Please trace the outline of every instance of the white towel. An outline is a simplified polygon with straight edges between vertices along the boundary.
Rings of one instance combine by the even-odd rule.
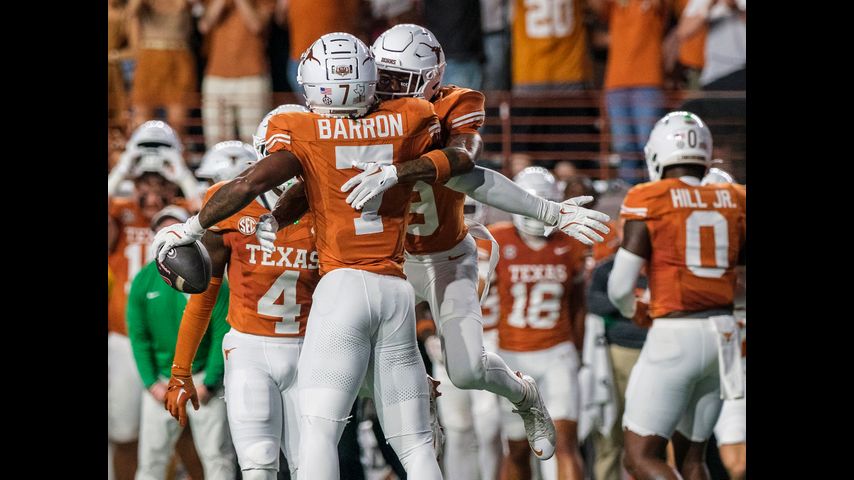
[[[745,383],[744,373],[741,358],[741,344],[739,328],[734,316],[730,315],[708,317],[717,331],[721,398],[725,400],[739,399],[744,397]]]
[[[578,427],[578,437],[580,442],[584,441],[595,427],[602,435],[608,436],[617,418],[616,392],[614,387],[612,367],[609,354],[608,346],[605,336],[605,327],[603,318],[597,315],[588,313],[586,317],[584,345],[583,350],[582,366],[579,372],[579,383],[581,391],[581,408]]]
[[[465,219],[465,224],[467,225],[469,233],[476,239],[481,239],[488,240],[492,243],[488,267],[485,278],[485,283],[479,303],[483,304],[489,293],[489,288],[493,273],[499,260],[499,245],[487,228],[479,223],[469,219]]]

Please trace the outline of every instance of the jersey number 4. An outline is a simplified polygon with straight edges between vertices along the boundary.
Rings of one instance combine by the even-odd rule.
[[[264,295],[259,299],[257,312],[262,315],[281,318],[282,320],[275,323],[275,334],[299,334],[299,323],[295,320],[301,311],[301,307],[296,300],[297,283],[300,272],[289,270],[282,273]],[[283,295],[283,303],[279,304],[275,303]]]

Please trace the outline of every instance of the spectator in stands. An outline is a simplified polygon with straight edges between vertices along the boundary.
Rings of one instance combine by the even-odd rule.
[[[592,62],[587,42],[587,28],[583,20],[583,0],[544,0],[533,2],[522,0],[513,0],[512,37],[512,88],[514,93],[550,98],[554,96],[564,97],[552,102],[527,101],[527,105],[513,107],[513,115],[522,118],[529,117],[512,126],[513,133],[520,135],[513,145],[514,150],[533,152],[548,152],[549,157],[539,156],[545,160],[568,159],[578,163],[579,168],[592,168],[599,153],[598,136],[595,120],[598,116],[597,102],[585,92],[590,87],[592,78]],[[553,117],[542,122],[538,117]]]
[[[210,148],[217,143],[235,138],[235,126],[241,141],[250,143],[258,122],[270,108],[272,88],[266,51],[270,20],[275,6],[275,0],[211,0],[199,22],[199,30],[209,40],[209,51],[206,70],[202,85],[202,113],[206,147]]]
[[[625,396],[629,375],[638,358],[647,334],[647,330],[636,325],[628,318],[622,316],[617,308],[612,305],[607,294],[607,285],[614,261],[614,255],[620,243],[622,225],[614,231],[618,231],[616,246],[609,256],[598,261],[592,272],[592,277],[588,289],[588,312],[603,317],[605,324],[605,335],[609,345],[609,352],[613,373],[614,389],[617,394],[617,417],[608,436],[603,436],[595,428],[592,434],[594,439],[595,457],[594,471],[596,480],[619,480],[623,478],[621,462],[623,447],[622,416],[625,404]],[[640,277],[637,287],[641,289],[646,288],[646,278]]]
[[[583,0],[544,0],[537,2],[530,2],[523,0],[514,0],[514,7],[512,25],[512,83],[514,92],[534,93],[544,91],[578,91],[587,88],[591,79],[592,69],[591,59],[587,47],[587,34],[582,13]]]
[[[518,153],[513,153],[515,154],[511,154],[509,163],[510,167],[510,173],[509,177],[513,178],[524,169],[528,167],[533,165],[533,160],[530,155]]]
[[[485,62],[483,66],[483,82],[482,89],[486,91],[495,90],[510,90],[510,52],[509,9],[508,0],[480,0]]]
[[[302,103],[302,89],[297,82],[297,70],[301,54],[316,40],[324,34],[334,32],[345,32],[353,34],[364,41],[368,40],[362,33],[360,22],[364,21],[365,16],[360,4],[360,0],[278,0],[276,7],[277,21],[286,21],[290,35],[290,57],[288,65],[288,79],[292,89],[298,96],[298,103]]]
[[[577,174],[576,168],[572,162],[566,161],[561,161],[556,163],[552,172],[556,179],[566,185],[566,182]],[[587,208],[592,208],[588,206]]]
[[[190,46],[190,37],[192,30],[190,6],[189,0],[130,0],[127,10],[130,45],[136,55],[136,64],[131,99],[133,110],[132,125],[133,129],[153,117],[155,108],[166,107],[166,121],[180,134],[184,134],[187,96],[196,90],[196,65]]]
[[[699,32],[708,29],[705,45],[705,62],[700,78],[700,84],[703,90],[745,90],[746,83],[746,0],[690,0],[682,13],[677,29],[677,36],[681,42],[688,42]]]
[[[455,85],[476,90],[481,90],[483,83],[482,65],[485,60],[481,22],[481,9],[479,0],[424,0],[424,27],[433,32],[444,50],[446,65],[442,82],[443,85]]]
[[[620,156],[619,177],[630,184],[645,182],[647,176],[642,152],[643,146],[656,121],[662,116],[664,107],[663,82],[663,61],[662,46],[669,2],[668,0],[590,0],[591,7],[601,16],[608,19],[610,41],[604,86],[612,139],[612,148]]]
[[[127,92],[123,76],[121,63],[132,58],[133,54],[129,42],[125,9],[127,0],[108,0],[108,29],[107,33],[108,47],[108,126],[118,128],[127,131],[129,125]]]
[[[182,428],[164,408],[165,400],[178,331],[188,297],[161,281],[155,261],[151,261],[143,267],[133,280],[128,298],[127,315],[128,331],[138,372],[147,391],[143,393],[140,422],[138,478],[165,478],[166,470]],[[228,309],[228,288],[223,284],[211,317],[211,324],[202,340],[193,364],[196,388],[201,406],[198,410],[188,409],[188,416],[197,450],[204,467],[204,477],[210,479],[232,480],[236,473],[234,465],[235,456],[227,424],[225,401],[221,397],[223,374],[222,336],[230,329],[225,317]],[[170,225],[186,221],[190,214],[181,207],[169,206],[155,214],[151,222],[151,230],[155,232]]]
[[[664,47],[665,65],[665,73],[670,81],[669,88],[695,90],[700,88],[699,78],[704,65],[704,54],[707,31],[707,26],[704,24],[694,32],[687,39],[679,39],[678,28],[672,29],[665,40]],[[676,15],[680,18],[691,0],[676,0]]]

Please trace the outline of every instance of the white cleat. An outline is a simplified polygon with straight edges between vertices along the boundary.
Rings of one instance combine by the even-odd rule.
[[[433,445],[436,455],[437,460],[441,461],[443,453],[445,438],[444,429],[439,421],[438,414],[437,403],[436,398],[442,394],[438,391],[439,381],[434,379],[429,375],[427,375],[428,384],[430,395],[430,424],[433,436]]]
[[[543,461],[552,457],[555,450],[556,434],[554,425],[543,401],[534,379],[528,375],[521,375],[519,371],[515,373],[528,384],[529,392],[525,399],[516,406],[512,413],[517,413],[522,417],[530,447],[538,459]],[[535,394],[535,398],[529,399],[531,393]]]

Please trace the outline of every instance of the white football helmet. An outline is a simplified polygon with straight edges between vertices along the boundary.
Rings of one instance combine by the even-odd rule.
[[[686,164],[698,164],[706,166],[710,166],[713,146],[711,132],[705,123],[695,114],[685,111],[675,111],[667,114],[656,123],[644,148],[645,157],[651,182],[660,180],[665,167],[673,165]]]
[[[443,50],[435,35],[424,27],[412,24],[399,24],[386,31],[378,37],[371,48],[378,69],[388,71],[404,73],[410,75],[404,92],[377,91],[378,94],[391,97],[402,96],[418,96],[430,101],[440,86],[446,64]]]
[[[256,161],[256,151],[249,145],[239,141],[224,141],[218,143],[205,153],[199,167],[195,173],[196,177],[211,179],[215,183],[234,178],[249,166]]]
[[[283,104],[275,108],[266,114],[259,124],[253,137],[253,146],[258,160],[268,156],[266,145],[266,136],[269,122],[272,117],[281,113],[288,112],[309,112],[308,108],[304,106],[296,104]]]
[[[465,218],[478,223],[482,224],[485,217],[485,210],[482,203],[470,197],[466,196],[464,203],[463,210]]]
[[[701,184],[705,185],[717,183],[735,183],[734,178],[727,172],[718,168],[714,167],[710,168],[708,172],[702,180]]]
[[[303,88],[307,106],[312,112],[330,116],[351,116],[358,117],[366,114],[375,101],[375,92],[377,80],[377,71],[373,56],[363,42],[349,33],[337,32],[323,35],[317,40],[302,54],[298,69],[297,81]]]
[[[160,153],[163,150],[172,150],[179,154],[183,151],[183,145],[173,128],[165,122],[157,120],[152,120],[145,122],[135,129],[126,145],[126,151],[139,157],[131,173],[131,177],[137,177],[147,172],[151,172],[163,174],[166,161]]]
[[[560,202],[561,192],[558,190],[557,183],[554,177],[547,169],[541,167],[533,166],[524,169],[515,176],[514,182],[522,188],[530,193],[549,200]],[[513,214],[513,223],[518,230],[533,236],[545,237],[545,224],[541,221],[521,215]]]

